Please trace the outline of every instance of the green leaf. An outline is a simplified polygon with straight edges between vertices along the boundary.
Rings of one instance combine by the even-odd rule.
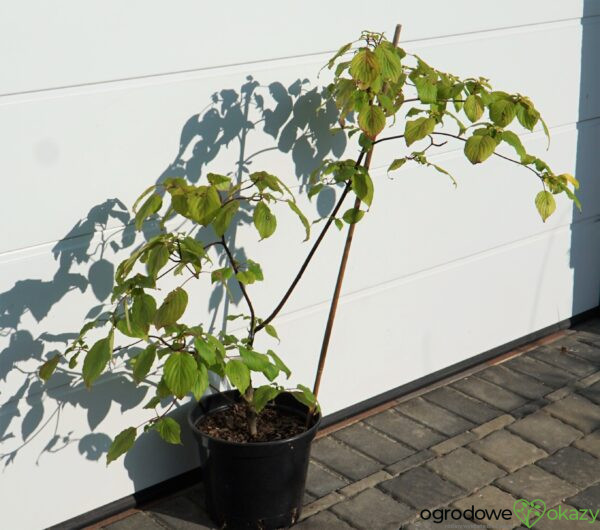
[[[374,188],[372,180],[369,174],[365,171],[357,171],[352,176],[352,189],[358,198],[368,206],[371,206],[374,192]]]
[[[291,374],[290,370],[287,366],[277,354],[271,350],[267,350],[267,354],[272,360],[275,366],[281,371],[285,373],[287,378],[289,378]]]
[[[502,131],[501,136],[502,140],[507,143],[514,148],[518,155],[522,159],[527,155],[526,151],[518,135],[511,131]]]
[[[305,228],[306,236],[304,241],[307,241],[310,237],[310,224],[308,220],[302,212],[298,207],[296,203],[289,199],[287,202],[291,210],[297,215],[301,222],[304,228]]]
[[[374,52],[382,74],[384,78],[393,82],[397,81],[402,71],[401,62],[399,57],[395,50],[395,47],[390,43],[385,41],[376,46]]]
[[[153,365],[156,355],[157,346],[155,344],[151,344],[141,352],[135,359],[135,364],[133,370],[133,374],[134,380],[138,383],[142,381],[146,377]]]
[[[430,117],[428,118],[423,117],[410,121],[410,120],[406,122],[405,133],[405,140],[408,147],[415,142],[428,136],[434,130],[436,123],[435,119]]]
[[[211,185],[215,187],[218,191],[224,191],[228,190],[231,186],[232,182],[230,178],[225,176],[213,173],[208,173],[207,178]]]
[[[270,324],[267,324],[264,328],[267,334],[276,339],[279,341],[280,340],[277,333],[276,329]]]
[[[113,331],[111,330],[108,337],[98,340],[87,353],[83,364],[82,373],[85,385],[89,388],[92,384],[101,374],[108,363],[112,355],[113,339]]]
[[[353,78],[367,86],[374,82],[379,75],[380,67],[377,59],[374,53],[369,48],[363,48],[355,54],[350,64],[349,72]]]
[[[138,197],[133,205],[132,209],[134,213],[137,212],[137,207],[140,202],[150,193],[155,189],[156,189],[156,185],[151,185]]]
[[[220,208],[212,224],[217,235],[221,236],[225,234],[232,220],[237,212],[239,208],[240,202],[237,200],[233,200]]]
[[[155,396],[149,400],[147,404],[142,408],[146,409],[153,409],[157,407],[160,403],[161,399],[157,396]]]
[[[164,380],[170,391],[179,399],[183,398],[192,388],[196,379],[197,364],[193,357],[188,352],[174,352],[169,357],[165,363],[164,368]]]
[[[428,78],[419,77],[415,80],[415,84],[417,89],[417,93],[419,98],[422,103],[436,103],[437,99],[437,87],[434,83],[433,85]]]
[[[156,430],[164,441],[173,444],[181,444],[181,437],[180,439],[181,429],[180,425],[177,421],[170,417],[162,417],[157,421],[153,424],[152,428]]]
[[[490,136],[484,135],[475,135],[475,134],[466,141],[464,149],[464,153],[471,163],[475,164],[483,162],[492,155],[496,147],[496,143]]]
[[[54,372],[57,366],[60,359],[60,355],[56,353],[53,357],[48,360],[40,367],[39,372],[39,376],[45,383],[49,379]]]
[[[142,226],[144,221],[150,216],[159,211],[162,205],[162,198],[159,194],[154,193],[145,201],[135,216],[135,229],[140,230]]]
[[[246,268],[247,266],[248,271],[252,273],[257,281],[263,281],[264,277],[261,266],[256,262],[252,260],[248,259],[246,263]]]
[[[227,362],[225,369],[225,374],[233,386],[238,389],[241,394],[245,392],[250,383],[250,372],[247,366],[241,361],[234,359]]]
[[[168,263],[170,254],[169,248],[166,244],[162,243],[151,249],[148,253],[146,264],[147,270],[150,277],[156,278],[160,270]]]
[[[346,211],[343,216],[344,221],[349,224],[354,224],[360,221],[363,217],[365,212],[357,208],[351,208]]]
[[[351,49],[352,43],[348,43],[340,47],[340,48],[334,56],[329,60],[327,65],[329,69],[331,69],[335,63],[337,59],[343,55]]]
[[[335,224],[338,229],[338,230],[342,230],[344,226],[344,224],[342,220],[337,218],[335,218],[334,221]]]
[[[398,158],[400,159],[395,159],[390,165],[387,170],[388,172],[396,170],[403,166],[407,161],[407,158]]]
[[[217,357],[215,349],[210,346],[203,338],[197,337],[194,341],[194,346],[200,357],[208,366],[210,366],[217,362]]]
[[[517,118],[520,124],[525,128],[532,131],[540,118],[540,115],[535,108],[526,102],[520,101],[516,107],[516,112]]]
[[[545,191],[541,191],[536,195],[535,200],[535,204],[538,211],[544,222],[554,212],[556,208],[556,204],[553,196],[551,192]]]
[[[489,108],[489,112],[490,118],[494,123],[500,127],[505,127],[510,124],[515,117],[516,113],[516,109],[515,104],[508,100],[502,99],[492,103]]]
[[[313,393],[310,389],[303,385],[299,384],[297,388],[300,392],[291,392],[292,395],[301,403],[307,406],[310,412],[314,411],[318,407],[316,398]]]
[[[202,397],[206,391],[209,385],[208,371],[206,367],[202,364],[198,364],[197,376],[191,390],[196,400],[199,401]]]
[[[466,99],[464,105],[464,111],[467,117],[471,122],[475,122],[480,119],[483,114],[484,110],[484,106],[482,101],[480,97],[476,95],[470,94]]]
[[[272,213],[268,206],[262,201],[257,204],[257,205],[254,211],[253,218],[254,224],[262,240],[269,237],[274,233],[277,225],[276,218]]]
[[[361,129],[368,136],[373,139],[384,129],[386,122],[385,114],[381,107],[366,105],[360,112],[358,118],[358,122]]]
[[[214,283],[218,281],[225,283],[233,274],[233,270],[229,267],[225,267],[211,272],[211,283]]]
[[[312,186],[308,192],[308,196],[309,200],[315,195],[316,195],[321,192],[321,191],[325,186],[321,183],[315,184],[317,185]]]
[[[248,271],[242,271],[242,270],[237,273],[236,272],[236,277],[240,283],[247,285],[254,283],[256,280],[256,278],[252,272]]]
[[[252,371],[263,372],[269,368],[267,367],[271,364],[267,355],[259,353],[249,349],[240,346],[238,347],[243,363]]]
[[[161,305],[156,312],[154,319],[154,324],[157,329],[176,323],[179,318],[183,315],[187,306],[188,298],[186,291],[179,287],[169,293]]]
[[[201,186],[196,189],[196,193],[189,196],[187,200],[189,216],[195,221],[205,226],[211,223],[221,206],[220,198],[217,189],[212,186]]]
[[[264,385],[254,389],[252,404],[256,412],[260,413],[268,403],[277,397],[282,391],[282,390],[278,388],[271,385]]]
[[[107,451],[107,465],[109,464],[131,449],[135,441],[136,435],[136,428],[133,427],[129,427],[117,435]]]

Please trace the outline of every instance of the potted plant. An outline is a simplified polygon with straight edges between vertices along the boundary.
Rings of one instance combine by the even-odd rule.
[[[159,230],[117,267],[112,297],[115,309],[108,315],[86,323],[67,351],[48,360],[40,367],[40,377],[46,381],[62,361],[74,368],[82,356],[82,377],[88,388],[106,370],[115,351],[115,338],[128,337],[144,347],[127,362],[135,383],[154,377],[157,391],[145,407],[156,412],[138,427],[129,427],[116,436],[106,455],[109,463],[130,450],[141,431],[156,431],[167,443],[180,443],[180,425],[167,414],[191,393],[199,403],[189,412],[190,427],[198,438],[209,511],[216,523],[229,527],[276,528],[294,524],[300,513],[310,447],[321,419],[317,396],[354,228],[372,204],[375,189],[368,170],[375,145],[385,141],[403,141],[409,151],[389,164],[389,172],[411,162],[449,174],[429,159],[430,150],[442,144],[435,139],[463,141],[464,155],[476,165],[495,155],[525,167],[539,178],[542,188],[534,200],[543,221],[555,210],[554,194],[565,193],[579,205],[573,191],[579,184],[570,174],[555,174],[544,161],[527,153],[517,134],[507,128],[516,121],[529,131],[539,123],[548,131],[533,103],[527,97],[492,90],[486,78],[462,78],[434,69],[417,56],[408,56],[398,45],[399,27],[392,43],[381,33],[363,32],[356,47],[346,43],[326,65],[335,72],[329,91],[340,113],[340,127],[330,132],[358,140],[359,155],[354,159],[326,160],[313,172],[307,193],[310,199],[330,186],[342,192],[282,299],[267,317],[256,314],[250,293],[264,279],[261,265],[237,252],[232,234],[238,225],[251,220],[261,241],[275,233],[280,208],[288,209],[300,219],[309,240],[311,225],[300,209],[292,192],[280,178],[261,170],[237,180],[225,175],[208,172],[202,185],[193,185],[180,178],[169,178],[147,189],[134,204],[135,226],[139,231],[148,219],[159,220]],[[288,300],[332,224],[349,227],[313,390],[303,385],[286,389],[279,381],[291,371],[273,350],[256,351],[255,338],[261,331],[278,338],[272,322]],[[237,288],[246,307],[245,313],[227,316],[228,320],[246,323],[237,333],[224,329],[216,332],[185,314],[190,294],[187,282],[205,279],[226,289]],[[155,298],[166,276],[181,280],[161,300]],[[380,132],[396,121],[402,122],[400,132],[380,139]],[[210,382],[213,377],[227,381],[232,390],[221,391]],[[516,159],[495,151],[503,143],[515,150]],[[100,339],[89,345],[88,333],[108,328]],[[354,194],[354,206],[341,211],[348,194]],[[456,124],[456,133],[443,128],[446,120]],[[183,232],[178,220],[187,222]]]

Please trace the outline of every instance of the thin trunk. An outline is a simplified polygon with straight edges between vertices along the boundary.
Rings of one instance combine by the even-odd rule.
[[[351,224],[348,229],[346,240],[334,291],[333,298],[331,303],[320,355],[313,391],[314,395],[317,396],[319,391],[323,371],[326,359],[337,308],[349,255],[356,224]],[[363,167],[368,170],[371,162],[374,146],[373,145],[367,155]],[[400,36],[401,26],[399,23],[395,29],[393,41],[394,46],[397,46]],[[361,202],[358,196],[355,201],[354,207],[358,208]]]

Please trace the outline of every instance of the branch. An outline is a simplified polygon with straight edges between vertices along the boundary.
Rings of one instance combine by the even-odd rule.
[[[224,235],[221,238],[221,243],[227,255],[233,269],[236,275],[236,279],[239,285],[241,291],[248,305],[251,316],[249,339],[251,346],[253,341],[255,332],[255,314],[253,305],[249,297],[244,284],[237,278],[237,274],[239,271],[231,252],[227,244],[226,243]]]
[[[519,161],[495,152],[493,152],[494,155],[503,159],[511,162],[521,166],[529,170],[535,174],[539,179],[543,180],[539,173],[532,168],[526,165]],[[449,137],[460,140],[466,143],[467,139],[466,139],[454,134],[439,132],[432,132],[431,135],[439,135]]]

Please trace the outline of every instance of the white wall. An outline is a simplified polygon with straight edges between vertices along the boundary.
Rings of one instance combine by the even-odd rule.
[[[287,88],[299,78],[323,84],[315,75],[332,51],[364,29],[392,31],[395,22],[403,22],[402,43],[437,67],[464,75],[483,74],[497,86],[530,95],[546,117],[554,140],[548,154],[540,131],[525,135],[526,146],[581,180],[584,213],[573,216],[572,206],[561,198],[556,214],[544,225],[532,206],[538,183],[527,172],[496,159],[476,168],[465,162],[459,146],[447,144],[437,157],[460,180],[457,191],[439,174],[408,167],[389,180],[384,169],[398,147],[389,142],[378,146],[373,165],[377,189],[372,213],[358,227],[321,394],[323,409],[328,414],[598,305],[600,190],[598,182],[600,124],[599,67],[593,50],[600,49],[600,2],[545,0],[480,3],[475,11],[471,1],[441,2],[421,13],[418,2],[373,1],[366,10],[356,1],[304,2],[295,4],[234,2],[218,8],[195,1],[61,1],[0,3],[0,167],[3,183],[0,250],[0,508],[2,527],[20,529],[45,528],[197,466],[195,448],[187,435],[184,447],[166,446],[150,432],[127,457],[106,468],[104,456],[110,436],[147,418],[145,389],[133,392],[117,366],[89,393],[67,372],[49,381],[46,394],[33,372],[50,353],[65,346],[62,334],[75,332],[91,307],[101,308],[114,263],[133,245],[120,205],[113,205],[111,214],[94,207],[116,197],[128,206],[139,192],[164,174],[179,152],[180,135],[188,119],[210,109],[211,95],[224,89],[239,91],[249,74],[259,82],[266,108],[275,106],[267,86],[277,81]],[[278,322],[282,352],[300,383],[312,381],[344,234],[333,231]],[[267,314],[286,286],[308,248],[298,223],[281,215],[278,235],[258,246],[241,230],[238,241],[264,266],[268,283],[252,290],[260,314]],[[274,171],[296,187],[307,166],[301,141],[290,154],[275,149],[256,156],[252,168]],[[233,171],[241,150],[236,139],[221,148],[209,167],[218,172]],[[244,146],[246,156],[275,144],[258,123]],[[209,316],[209,288],[197,287],[199,298],[188,315]]]

